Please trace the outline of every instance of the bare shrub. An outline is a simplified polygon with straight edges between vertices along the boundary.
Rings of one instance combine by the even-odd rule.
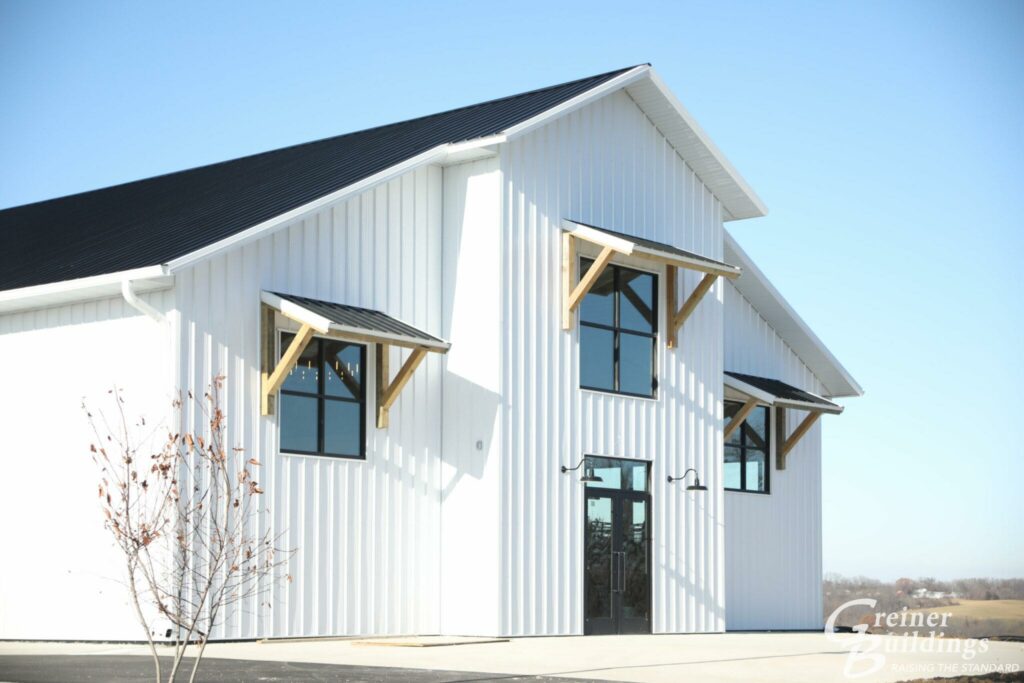
[[[220,400],[224,377],[216,376],[201,400],[188,393],[188,399],[204,417],[203,433],[169,433],[159,439],[143,418],[130,420],[122,393],[117,387],[108,392],[114,410],[92,412],[83,404],[96,440],[89,449],[100,471],[98,493],[106,526],[124,559],[125,581],[135,614],[146,634],[158,682],[162,680],[156,632],[161,619],[172,625],[165,634],[173,648],[173,659],[166,681],[174,681],[190,644],[196,647],[189,680],[194,680],[209,637],[228,606],[244,601],[257,599],[279,578],[291,552],[277,548],[277,538],[257,524],[262,490],[254,474],[261,464],[254,458],[246,458],[241,448],[228,448],[225,441],[226,423]],[[172,403],[172,415],[179,415],[184,405],[180,399]]]

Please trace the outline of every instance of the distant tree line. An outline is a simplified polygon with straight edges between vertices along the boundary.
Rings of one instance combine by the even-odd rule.
[[[941,581],[928,577],[917,579],[898,579],[893,582],[884,582],[864,577],[848,577],[831,572],[824,577],[824,615],[825,619],[841,605],[857,598],[872,598],[879,602],[873,607],[849,607],[840,613],[837,626],[850,627],[862,622],[870,625],[873,612],[896,612],[906,609],[929,609],[957,604],[957,600],[1024,600],[1024,579],[958,579],[954,581]],[[994,620],[956,617],[947,630],[947,635],[970,636],[974,637],[1001,634],[1024,634],[1024,624]],[[934,597],[924,597],[925,592]],[[943,594],[942,598],[933,596]]]
[[[847,577],[836,574],[826,574],[824,581],[824,615],[826,619],[842,604],[858,598],[874,598],[878,604],[873,608],[850,608],[841,613],[837,623],[841,626],[852,626],[876,612],[897,612],[902,610],[927,609],[957,604],[958,599],[975,600],[995,600],[1024,599],[1024,578],[1010,579],[970,578],[947,581],[941,581],[927,576],[915,579],[901,578],[893,582],[885,582],[865,577]],[[922,597],[921,592],[947,594],[942,597]]]
[[[827,597],[830,593],[839,596],[859,593],[871,597],[891,599],[896,607],[928,607],[933,605],[929,603],[927,598],[920,598],[925,604],[916,604],[912,596],[921,589],[931,592],[951,593],[962,599],[977,600],[1024,599],[1024,578],[1001,579],[985,578],[967,578],[948,581],[938,580],[932,577],[910,578],[902,578],[890,583],[864,577],[846,577],[838,574],[830,573],[825,576],[824,589]],[[948,600],[941,604],[949,604]]]

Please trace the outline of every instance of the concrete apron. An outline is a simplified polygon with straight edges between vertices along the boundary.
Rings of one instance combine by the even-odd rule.
[[[341,639],[215,643],[208,646],[206,657],[493,673],[553,676],[601,680],[665,682],[682,680],[721,681],[753,680],[784,683],[850,681],[846,673],[850,647],[858,636],[844,633],[831,637],[818,633],[737,633],[731,634],[658,635],[524,638],[476,643],[460,642],[458,647],[366,647],[367,639]],[[984,652],[978,650],[971,660],[956,652],[886,652],[896,644],[887,636],[868,636],[864,646],[886,657],[879,671],[856,679],[876,683],[940,676],[969,675],[994,670],[1024,669],[1024,643],[989,642]],[[0,654],[148,654],[145,646],[77,643],[6,643],[0,643]],[[863,659],[853,671],[865,670],[870,663]]]

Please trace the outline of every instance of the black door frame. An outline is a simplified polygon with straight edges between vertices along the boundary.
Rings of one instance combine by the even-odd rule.
[[[652,615],[653,598],[651,512],[652,504],[650,492],[593,487],[586,487],[583,503],[584,534],[583,553],[583,609],[584,635],[615,634],[639,634],[652,632]],[[612,520],[611,583],[622,588],[612,588],[611,616],[592,619],[587,619],[587,596],[590,583],[586,569],[589,527],[587,509],[590,498],[611,498]],[[646,524],[645,552],[647,585],[647,619],[625,619],[622,615],[624,586],[624,552],[622,548],[622,534],[621,521],[623,506],[628,501],[639,501],[644,503]]]

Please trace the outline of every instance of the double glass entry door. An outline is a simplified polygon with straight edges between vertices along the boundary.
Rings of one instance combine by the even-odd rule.
[[[649,516],[650,496],[646,489],[647,463],[640,461],[620,461],[608,458],[588,458],[588,466],[591,460],[603,462],[595,464],[594,472],[604,481],[588,485],[586,493],[585,576],[585,634],[651,633],[650,528]],[[620,470],[618,476],[611,470]]]

